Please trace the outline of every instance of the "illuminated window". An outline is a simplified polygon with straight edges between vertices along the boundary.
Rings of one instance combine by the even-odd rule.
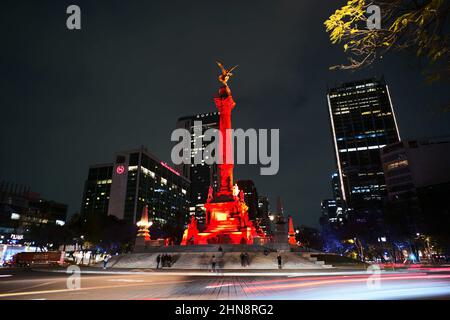
[[[387,170],[390,170],[403,167],[408,166],[408,160],[399,160],[401,161],[396,161],[388,164],[387,166]]]
[[[152,177],[153,178],[155,178],[155,173],[152,171],[144,167],[141,167],[142,172],[146,175],[148,175]]]
[[[19,220],[20,219],[20,215],[16,213],[12,213],[11,216],[11,220]]]

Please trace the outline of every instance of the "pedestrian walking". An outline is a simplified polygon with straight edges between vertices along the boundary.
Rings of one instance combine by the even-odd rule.
[[[107,267],[108,261],[110,260],[111,256],[108,254],[107,253],[104,257],[103,262],[103,269],[106,269]]]
[[[249,266],[250,262],[250,258],[248,253],[247,252],[244,254],[245,266]]]
[[[213,255],[211,260],[211,264],[212,272],[215,272],[216,268],[216,260],[215,255]]]
[[[240,256],[241,266],[244,267],[245,265],[245,258],[244,253],[241,253]]]
[[[159,253],[156,259],[157,263],[157,267],[155,268],[159,269],[159,267],[161,260],[161,256]]]
[[[278,252],[277,258],[278,264],[278,268],[281,269],[282,267],[282,258],[280,254]]]

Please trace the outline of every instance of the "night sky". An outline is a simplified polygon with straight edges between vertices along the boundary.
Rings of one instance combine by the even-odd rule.
[[[68,204],[70,214],[80,210],[84,182],[90,164],[112,162],[114,152],[144,145],[162,160],[169,161],[171,148],[170,135],[179,117],[198,113],[216,111],[212,99],[218,88],[216,58],[228,65],[240,64],[230,84],[237,105],[233,112],[234,128],[280,128],[280,170],[276,176],[259,176],[259,165],[241,166],[234,171],[237,178],[254,180],[260,194],[269,196],[273,209],[278,195],[282,197],[286,213],[293,215],[295,224],[318,226],[321,199],[331,197],[330,178],[335,166],[326,100],[326,88],[343,82],[384,75],[389,85],[402,139],[449,134],[450,113],[441,111],[448,101],[448,84],[426,85],[421,74],[422,67],[413,54],[397,54],[385,57],[384,61],[362,71],[328,71],[330,65],[346,62],[341,47],[331,45],[322,22],[345,1],[312,0],[292,1],[166,1],[76,1],[3,1],[0,16],[1,45],[0,50],[0,179],[29,185],[43,197]],[[82,13],[82,31],[71,31],[66,28],[66,7],[71,4],[80,5]]]

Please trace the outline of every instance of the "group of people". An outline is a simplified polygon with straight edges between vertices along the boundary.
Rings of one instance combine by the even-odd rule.
[[[241,266],[244,267],[249,266],[250,264],[250,258],[248,253],[246,251],[245,253],[241,253],[240,258],[241,262]]]
[[[156,259],[157,263],[157,269],[165,267],[171,267],[174,261],[172,255],[166,254],[161,255],[159,254]]]
[[[165,267],[171,267],[174,262],[173,256],[169,254],[158,254],[156,259],[157,265],[157,269]],[[241,266],[246,267],[250,265],[250,255],[246,252],[240,253]],[[212,255],[210,262],[211,270],[214,273],[217,269],[218,261],[216,255]],[[277,260],[278,268],[281,269],[283,264],[282,257],[279,252],[277,255]],[[111,256],[107,256],[104,260],[104,268],[106,268],[107,263],[110,257]],[[223,251],[220,246],[219,251],[223,256]],[[264,252],[265,256],[267,254]]]

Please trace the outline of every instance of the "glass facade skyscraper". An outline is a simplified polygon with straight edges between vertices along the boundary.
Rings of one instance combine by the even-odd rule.
[[[400,140],[398,128],[388,88],[384,80],[369,79],[345,84],[339,87],[329,90],[327,96],[330,120],[337,163],[339,183],[342,197],[348,208],[356,213],[367,213],[373,209],[380,208],[383,198],[386,194],[386,185],[380,157],[380,149],[387,145]]]
[[[87,180],[85,181],[83,201],[81,208],[81,215],[90,215],[94,214],[107,215],[109,202],[112,179],[113,164],[105,164],[103,165],[96,165],[90,166]]]
[[[169,237],[182,232],[188,220],[189,210],[189,194],[190,182],[168,164],[160,160],[145,148],[141,148],[117,153],[113,164],[91,166],[89,170],[88,179],[85,184],[85,189],[82,206],[82,214],[103,214],[112,215],[133,225],[140,219],[144,206],[148,205],[149,219],[153,224],[150,230],[152,237]],[[176,228],[180,232],[175,232]]]

